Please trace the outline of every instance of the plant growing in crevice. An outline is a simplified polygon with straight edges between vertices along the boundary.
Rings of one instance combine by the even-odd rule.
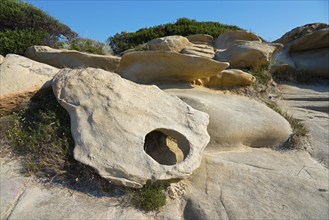
[[[267,85],[267,83],[269,83],[272,78],[272,77],[269,71],[269,63],[265,63],[267,64],[258,65],[254,66],[250,71],[253,76],[255,76],[256,80],[256,86],[260,84],[263,85]]]
[[[137,189],[127,189],[127,194],[130,201],[137,208],[147,211],[151,211],[160,209],[162,207],[166,204],[166,195],[165,191],[169,185],[169,181],[158,181],[154,182],[148,181],[144,186],[143,188]]]
[[[292,128],[293,133],[292,134],[285,144],[280,148],[283,149],[301,149],[301,138],[306,137],[309,131],[308,130],[302,122],[301,120],[295,118],[291,115],[284,111],[278,106],[276,102],[271,101],[267,101],[269,102],[266,102],[267,106],[269,107],[284,117],[290,124]]]

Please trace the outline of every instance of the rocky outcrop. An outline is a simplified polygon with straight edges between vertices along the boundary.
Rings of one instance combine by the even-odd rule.
[[[280,38],[274,41],[274,42],[283,44],[285,45],[299,38],[312,33],[315,31],[323,29],[329,27],[329,25],[324,23],[310,23],[312,24],[307,24],[303,26],[297,27],[286,33]]]
[[[66,68],[64,67],[73,68],[83,68],[90,67],[99,68],[110,71],[115,71],[119,65],[120,59],[119,57],[108,55],[99,55],[86,53],[73,50],[59,49],[55,49],[45,46],[30,46],[25,53],[25,56],[36,61],[44,63],[59,68]]]
[[[247,41],[237,40],[225,50],[217,52],[215,58],[217,61],[224,62],[230,62],[230,67],[235,68],[249,68],[254,67],[260,65],[267,64],[271,58],[272,55],[276,48],[276,47],[268,44],[256,41]]]
[[[283,36],[281,41],[286,43],[283,49],[274,54],[271,63],[270,70],[273,74],[284,75],[289,73],[295,75],[297,73],[310,77],[320,77],[329,78],[329,40],[328,42],[329,34],[329,29],[328,27],[321,29],[320,28],[326,25],[315,24],[315,28],[308,28],[304,26],[299,29],[293,29],[290,34],[288,33]],[[297,38],[291,41],[292,36]],[[300,31],[302,36],[297,35]]]
[[[252,41],[261,42],[261,39],[256,35],[250,32],[242,31],[235,31],[231,32],[226,32],[222,34],[215,40],[214,45],[215,48],[220,50],[224,50],[232,46],[235,42],[239,40],[248,41]]]
[[[160,38],[154,39],[150,41],[145,44],[145,48],[146,50],[157,51],[178,52],[180,52],[182,49],[192,45],[192,43],[185,37],[175,35],[173,36],[168,36]]]
[[[181,54],[172,52],[152,51],[144,51],[142,52],[134,52],[125,54],[121,60],[120,65],[117,71],[122,77],[138,83],[147,84],[157,82],[170,82],[179,81],[190,82],[197,79],[215,75],[219,73],[230,65],[226,62],[219,62],[209,59],[200,57]]]
[[[0,57],[0,65],[4,62],[4,58],[1,54]]]
[[[218,91],[214,91],[207,89],[198,87],[193,89],[167,89],[164,91],[177,96],[194,108],[209,114],[210,120],[208,131],[211,138],[206,150],[216,150],[216,151],[232,149],[247,146],[249,147],[274,148],[278,147],[285,143],[292,133],[290,125],[283,117],[265,105],[245,97],[234,95],[229,95]]]
[[[214,40],[212,36],[211,35],[203,34],[193,34],[195,35],[191,35],[187,36],[187,39],[191,42],[195,44],[202,44],[211,45],[213,44],[213,40]]]
[[[183,54],[193,55],[208,58],[213,59],[215,55],[214,48],[211,46],[199,44],[194,44],[196,45],[186,47],[180,52]]]
[[[74,155],[75,159],[96,169],[100,175],[116,184],[139,188],[148,180],[160,180],[176,178],[184,178],[190,175],[200,164],[203,150],[209,141],[209,136],[207,132],[207,126],[209,122],[209,118],[207,114],[194,109],[176,97],[167,94],[155,86],[149,86],[139,85],[124,79],[116,74],[98,69],[89,68],[82,70],[63,69],[53,78],[53,91],[60,104],[69,112],[71,119],[71,129],[75,144]],[[175,164],[161,164],[147,154],[150,143],[146,143],[150,138],[153,132],[160,132],[169,137],[176,143],[184,157],[182,162]],[[167,148],[167,154],[175,154]]]
[[[221,73],[214,76],[209,77],[197,80],[196,80],[194,84],[205,86],[211,88],[222,87],[226,87],[245,86],[252,85],[256,80],[256,78],[252,75],[241,70],[235,69],[229,69],[227,70],[223,70]]]
[[[51,86],[50,81],[55,74],[60,70],[56,68],[42,63],[36,62],[27,58],[17,55],[12,54],[8,54],[3,62],[0,66],[0,80],[1,84],[0,105],[0,114],[7,113],[13,110],[18,106],[26,102],[41,88],[46,88]]]

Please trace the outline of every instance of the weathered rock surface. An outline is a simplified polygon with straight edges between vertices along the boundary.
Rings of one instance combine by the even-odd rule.
[[[289,43],[299,38],[312,33],[315,31],[323,29],[329,27],[329,25],[324,23],[310,23],[312,24],[308,24],[298,27],[297,27],[286,33],[280,38],[274,41],[274,42],[284,44],[284,45]]]
[[[222,87],[226,87],[243,86],[252,85],[256,80],[256,78],[252,75],[241,70],[235,69],[230,69],[226,70],[223,70],[221,73],[214,76],[209,77],[197,80],[195,84],[205,86],[211,88]]]
[[[296,118],[302,120],[302,121],[308,129],[310,133],[310,139],[311,145],[313,149],[310,152],[312,156],[325,165],[329,167],[329,85],[318,85],[314,84],[312,85],[280,85],[280,89],[282,93],[282,100],[279,102],[288,113],[292,115]]]
[[[166,92],[177,96],[194,108],[209,114],[210,120],[208,130],[210,137],[210,142],[205,151],[212,150],[218,151],[223,150],[229,150],[241,148],[246,146],[251,147],[262,147],[275,148],[282,145],[289,137],[292,132],[290,125],[283,117],[265,105],[251,99],[241,96],[225,94],[219,91],[215,91],[200,87],[198,87],[191,89],[165,89]]]
[[[274,151],[269,149],[250,149],[245,151],[213,152],[205,152],[201,167],[195,171],[190,178],[184,181],[188,186],[182,202],[180,208],[183,212],[184,219],[314,219],[329,219],[329,197],[328,170],[312,160],[306,152],[298,152],[291,151],[283,153]],[[171,213],[164,213],[166,219],[174,218]]]
[[[160,38],[154,39],[146,43],[145,48],[146,46],[146,50],[157,51],[177,52],[179,52],[184,48],[188,46],[191,46],[192,44],[187,38],[182,36],[175,35],[173,36],[168,36]]]
[[[194,109],[176,97],[168,95],[155,86],[149,86],[139,85],[124,79],[116,74],[98,69],[89,68],[82,70],[63,69],[53,78],[53,87],[54,93],[61,105],[69,112],[71,119],[71,129],[75,142],[74,157],[79,161],[95,168],[101,176],[110,180],[114,183],[132,187],[140,187],[148,180],[156,180],[187,177],[199,166],[203,150],[209,141],[207,130],[209,119],[207,114]],[[145,136],[153,131],[159,131],[175,139],[184,156],[184,161],[171,166],[160,164],[142,150],[145,143]]]
[[[213,38],[211,35],[203,34],[193,34],[195,35],[191,35],[187,36],[187,39],[191,42],[195,44],[203,44],[212,45],[214,39]]]
[[[297,72],[313,77],[322,77],[329,78],[329,34],[329,28],[318,29],[323,26],[321,24],[314,29],[306,29],[305,33],[301,36],[295,39],[290,41],[286,40],[281,40],[284,42],[289,41],[285,44],[283,49],[273,55],[271,66],[271,72],[275,74],[285,74],[290,73],[294,74]],[[296,31],[294,28],[291,32],[292,37],[296,35]],[[290,37],[285,37],[281,37],[284,39]],[[285,35],[289,35],[289,31],[288,33]]]
[[[1,54],[0,57],[0,65],[4,62],[4,58]]]
[[[52,86],[50,81],[55,74],[60,70],[56,68],[46,64],[40,63],[21,56],[12,54],[8,54],[3,62],[0,67],[0,80],[1,84],[0,97],[0,114],[12,111],[14,109],[19,105],[27,101],[41,88],[48,88]]]
[[[25,53],[25,56],[36,61],[48,64],[55,67],[60,68],[66,68],[64,67],[73,68],[83,68],[88,67],[99,68],[110,71],[115,71],[118,66],[120,61],[120,57],[113,56],[109,55],[100,55],[81,52],[73,50],[59,49],[55,49],[45,46],[30,46]]]
[[[172,52],[152,51],[144,51],[142,52],[134,52],[125,54],[121,60],[120,65],[117,71],[122,77],[138,83],[145,83],[143,84],[166,81],[168,82],[179,81],[190,82],[197,79],[215,75],[219,73],[230,65],[226,62],[219,62],[209,59],[200,57],[181,54]]]
[[[251,41],[262,42],[260,38],[256,35],[250,32],[242,31],[235,31],[231,32],[226,32],[222,34],[215,40],[214,45],[214,46],[216,49],[223,50],[228,48],[235,44],[236,41],[241,41],[239,40],[247,41]]]
[[[270,44],[254,41],[240,41],[236,41],[229,47],[226,50],[217,52],[215,58],[217,61],[224,62],[230,62],[230,67],[235,68],[248,68],[268,63],[271,58],[273,52],[275,51],[276,47],[269,45]]]
[[[215,55],[214,48],[212,46],[196,44],[192,46],[189,46],[185,48],[180,52],[183,54],[194,55],[207,58],[213,59]]]

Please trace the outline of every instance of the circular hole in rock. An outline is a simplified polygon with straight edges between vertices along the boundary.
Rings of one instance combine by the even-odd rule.
[[[181,162],[186,158],[189,153],[190,149],[189,141],[181,134],[173,130],[165,129],[157,129],[152,131],[145,136],[144,151],[156,161],[160,164],[165,165],[174,165]]]

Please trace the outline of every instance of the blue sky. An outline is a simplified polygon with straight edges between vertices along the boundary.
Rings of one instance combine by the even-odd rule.
[[[162,24],[175,22],[178,18],[185,17],[199,21],[213,21],[227,24],[236,25],[242,28],[253,32],[264,38],[265,40],[272,41],[278,38],[288,31],[296,27],[309,23],[319,22],[328,23],[328,0],[320,1],[311,0],[307,1],[291,1],[285,0],[265,1],[239,1],[235,0],[227,1],[220,0],[216,1],[177,1],[173,0],[167,1],[121,1],[105,0],[101,1],[83,0],[24,0],[43,10],[60,21],[68,25],[73,30],[77,32],[80,36],[95,39],[104,42],[110,36],[122,31],[132,32],[144,27],[149,27]]]

